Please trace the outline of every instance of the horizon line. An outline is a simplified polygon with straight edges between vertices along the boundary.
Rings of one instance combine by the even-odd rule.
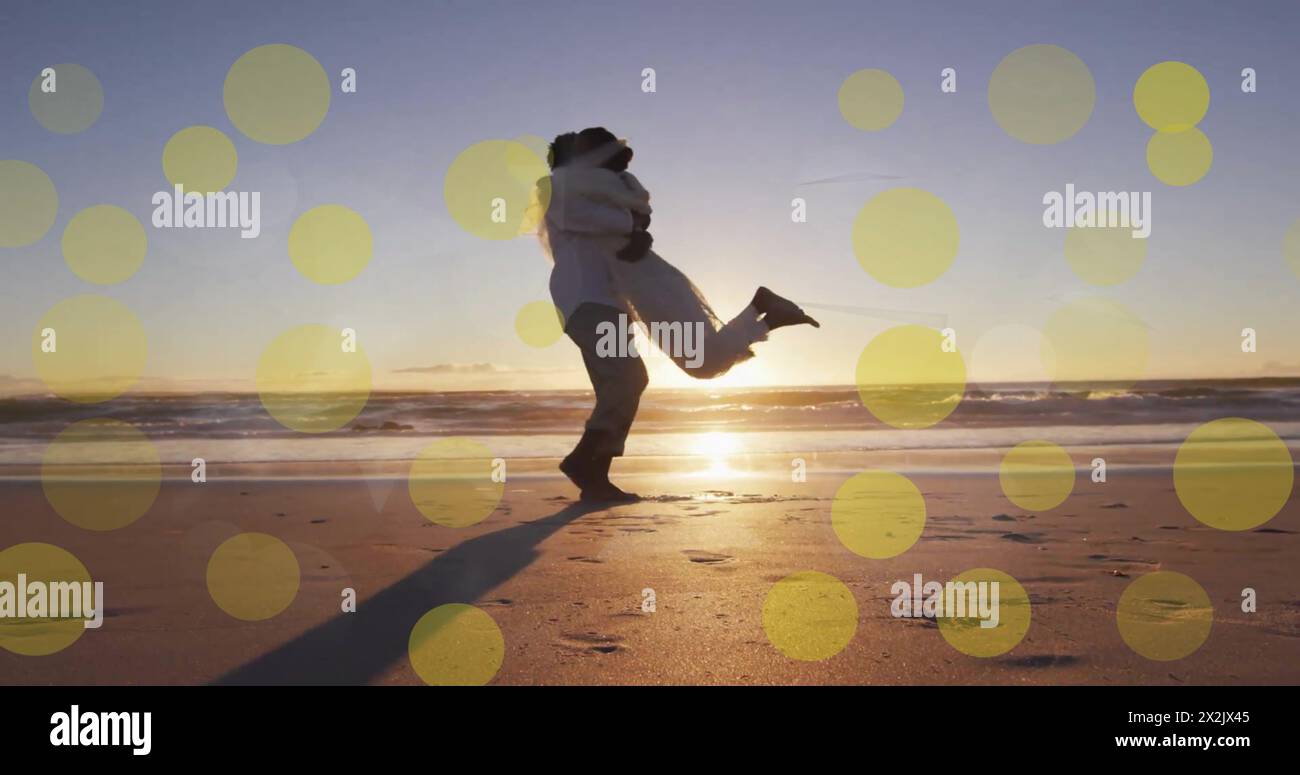
[[[1244,384],[1255,383],[1300,382],[1300,374],[1226,377],[1169,377],[1129,380],[1124,379],[1078,380],[1063,382],[1032,380],[967,381],[964,387],[1035,387],[1070,392],[1080,389],[1124,389],[1157,383],[1233,383]],[[649,387],[646,392],[690,392],[711,390],[715,392],[839,390],[858,391],[866,387],[886,389],[904,387],[943,387],[951,383],[878,383],[868,386],[846,383],[795,384],[711,387],[703,383],[697,386],[681,387]],[[112,399],[93,402],[77,402],[70,398],[49,392],[37,393],[0,393],[0,400],[27,399],[56,399],[93,406],[126,397],[140,398],[186,396],[259,396],[261,392],[254,389],[207,389],[191,390],[156,388],[136,391],[126,391]],[[375,389],[364,392],[368,395],[421,395],[451,393],[590,393],[589,388],[542,388],[538,389],[484,388]],[[274,395],[355,395],[364,391],[292,391],[274,393]],[[91,393],[70,395],[97,395]]]

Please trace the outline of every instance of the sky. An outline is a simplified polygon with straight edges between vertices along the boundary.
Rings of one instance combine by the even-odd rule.
[[[747,362],[716,382],[700,383],[657,361],[651,373],[654,387],[852,384],[859,355],[872,338],[896,323],[869,310],[936,315],[954,330],[973,379],[1034,379],[1044,371],[1036,347],[1021,346],[1066,302],[1095,295],[1121,304],[1142,320],[1150,338],[1142,378],[1300,375],[1300,281],[1283,258],[1282,237],[1300,215],[1300,91],[1294,70],[1300,6],[1294,3],[742,2],[631,3],[231,2],[216,4],[6,2],[0,10],[0,159],[21,159],[44,169],[60,192],[57,220],[32,246],[0,249],[0,393],[40,390],[30,352],[31,334],[47,308],[77,294],[102,293],[128,305],[149,332],[143,387],[251,390],[259,353],[282,330],[309,322],[356,329],[371,360],[376,389],[519,389],[587,387],[578,349],[564,339],[540,349],[520,341],[513,320],[523,304],[548,298],[549,266],[534,238],[487,242],[459,228],[443,200],[443,178],[454,157],[474,143],[605,125],[636,148],[633,170],[653,195],[655,250],[691,276],[723,318],[740,311],[761,284],[809,306],[824,327],[778,332]],[[221,87],[231,65],[248,50],[267,43],[291,43],[315,56],[335,84],[328,113],[314,134],[288,146],[263,145],[242,134],[225,114]],[[230,189],[262,191],[262,234],[247,241],[231,230],[154,230],[150,225],[152,193],[168,189],[160,154],[172,134],[191,125],[213,125],[233,140],[240,166]],[[960,246],[951,270],[920,288],[891,289],[858,265],[850,236],[854,216],[872,197],[896,185],[922,188],[944,199],[960,226]],[[1004,133],[989,111],[989,76],[1008,53],[1031,44],[1060,45],[1084,60],[1096,84],[1096,105],[1083,129],[1057,145],[1028,145]],[[1134,278],[1115,286],[1093,287],[1073,273],[1063,255],[1064,232],[1042,227],[1042,196],[1069,183],[1088,191],[1152,191],[1153,228],[1145,261]],[[1146,68],[1169,59],[1194,65],[1210,84],[1210,108],[1198,127],[1214,142],[1214,166],[1195,186],[1170,187],[1153,178],[1144,158],[1149,129],[1133,109],[1133,86]],[[99,288],[80,279],[63,260],[59,237],[76,212],[101,202],[125,207],[145,225],[150,244],[143,268],[123,283]],[[365,217],[374,239],[374,258],[358,277],[337,287],[315,284],[296,271],[286,249],[295,216],[327,202],[345,204]],[[27,107],[28,90],[42,67],[67,61],[91,69],[104,87],[104,112],[84,133],[60,136],[41,127]],[[846,77],[863,68],[886,69],[903,87],[906,105],[895,124],[876,133],[856,129],[841,117],[836,94]],[[339,72],[356,69],[357,93],[338,92]],[[1258,92],[1240,91],[1243,67],[1258,71]],[[1257,330],[1258,352],[1241,352],[1242,328]],[[940,71],[957,70],[957,92],[941,93]],[[807,222],[791,221],[791,200],[807,201]],[[641,91],[645,67],[656,69],[656,92]]]

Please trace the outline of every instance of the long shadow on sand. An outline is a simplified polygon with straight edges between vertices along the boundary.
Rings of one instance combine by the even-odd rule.
[[[409,634],[418,619],[432,608],[445,603],[471,603],[531,564],[538,557],[537,544],[582,515],[605,508],[597,504],[575,503],[549,516],[477,537],[452,548],[407,577],[359,604],[356,613],[343,613],[217,679],[216,684],[364,684],[407,654]]]

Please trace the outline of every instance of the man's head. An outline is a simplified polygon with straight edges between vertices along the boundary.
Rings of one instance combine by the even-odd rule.
[[[558,135],[550,145],[549,162],[552,170],[581,159],[595,166],[618,172],[626,171],[634,154],[633,150],[604,127],[591,127],[576,133],[571,132]]]

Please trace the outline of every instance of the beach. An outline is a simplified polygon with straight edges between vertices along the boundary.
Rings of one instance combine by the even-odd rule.
[[[744,431],[701,431],[710,454],[632,455],[615,462],[614,480],[646,497],[641,503],[612,506],[583,505],[546,454],[514,461],[498,507],[480,523],[455,529],[430,522],[411,501],[402,461],[212,461],[204,483],[192,482],[186,465],[168,464],[158,496],[145,516],[120,529],[96,533],[70,524],[52,508],[31,468],[14,463],[0,486],[6,517],[0,525],[0,547],[39,540],[75,554],[106,588],[105,624],[56,654],[36,658],[0,651],[0,682],[26,684],[163,684],[230,683],[421,684],[408,656],[408,637],[419,618],[442,603],[468,603],[487,613],[500,629],[505,651],[493,684],[1300,684],[1300,579],[1293,570],[1300,539],[1300,510],[1292,500],[1264,526],[1242,531],[1215,530],[1195,520],[1179,502],[1171,474],[1176,444],[1066,445],[1077,476],[1066,502],[1038,513],[1015,506],[998,483],[999,447],[748,453]],[[994,568],[1012,576],[1028,593],[1031,617],[1024,638],[1004,654],[978,658],[954,649],[933,619],[894,617],[892,585],[915,575],[943,581],[973,568]],[[1213,603],[1210,635],[1194,653],[1173,661],[1148,660],[1126,645],[1117,626],[1117,603],[1129,582],[1155,571],[1175,571],[1196,579]],[[239,621],[216,606],[204,580],[207,562],[220,543],[241,532],[269,533],[291,547],[301,572],[301,584],[289,607],[265,621]],[[831,526],[836,491],[858,471],[901,471],[925,497],[925,526],[914,545],[890,559],[869,559],[849,550]],[[764,626],[764,601],[777,582],[803,570],[831,574],[852,592],[857,622],[844,648],[824,660],[794,660],[773,645]],[[1088,463],[1101,455],[1109,462],[1106,482],[1094,482]],[[343,589],[356,590],[356,612],[340,611]],[[1242,590],[1257,590],[1257,611],[1242,611]],[[792,457],[803,459],[806,477],[792,476]]]

